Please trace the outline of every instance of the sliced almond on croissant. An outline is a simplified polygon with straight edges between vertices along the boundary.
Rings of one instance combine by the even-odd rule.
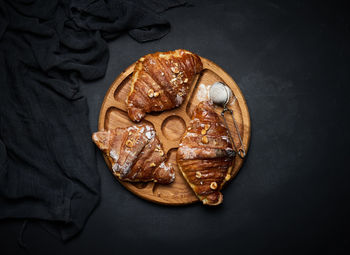
[[[144,117],[146,113],[157,111],[162,111],[171,109],[180,106],[186,97],[191,86],[195,78],[196,74],[202,71],[203,67],[201,60],[197,55],[185,50],[179,49],[179,50],[149,54],[143,57],[136,63],[131,81],[131,87],[129,95],[127,99],[128,114],[131,120],[138,122]]]
[[[204,204],[211,205],[217,205],[223,202],[223,196],[220,191],[223,185],[230,177],[230,168],[232,167],[235,154],[230,140],[228,131],[215,111],[212,104],[208,102],[200,102],[197,106],[193,113],[188,129],[182,138],[177,153],[177,163],[184,177],[197,196]]]
[[[141,125],[137,125],[126,128],[118,128],[106,131],[100,131],[93,134],[92,138],[95,143],[103,152],[107,157],[111,164],[114,175],[121,180],[133,182],[147,182],[152,181],[164,184],[168,184],[174,181],[175,175],[175,171],[171,164],[166,163],[167,158],[163,151],[162,146],[156,134],[154,128],[150,125],[145,124]]]

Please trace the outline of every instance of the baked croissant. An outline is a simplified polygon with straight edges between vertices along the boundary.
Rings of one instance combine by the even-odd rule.
[[[175,175],[175,171],[171,164],[165,163],[167,159],[160,142],[156,134],[154,128],[150,125],[145,124],[141,125],[137,125],[126,128],[117,128],[113,130],[104,131],[100,131],[93,134],[92,138],[96,145],[104,152],[111,164],[114,175],[121,180],[124,180],[132,182],[147,182],[152,181],[164,184],[168,184],[174,181]]]
[[[177,154],[177,161],[179,168],[186,180],[197,196],[204,204],[211,205],[217,205],[221,203],[223,199],[223,195],[220,191],[224,183],[230,179],[230,169],[233,164],[235,153],[232,146],[227,129],[214,109],[212,103],[206,102],[202,102],[197,105],[194,111],[190,122],[186,132],[181,139]]]
[[[149,54],[143,57],[136,63],[131,81],[131,88],[127,100],[128,114],[131,120],[139,122],[148,112],[168,110],[180,106],[186,97],[197,73],[201,72],[203,68],[202,62],[197,55],[185,50],[180,49],[175,51],[163,52],[158,52],[153,54]]]

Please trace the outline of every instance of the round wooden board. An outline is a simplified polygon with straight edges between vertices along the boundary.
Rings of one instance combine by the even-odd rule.
[[[140,197],[153,202],[170,205],[183,205],[192,203],[198,201],[198,199],[186,182],[176,164],[176,153],[179,142],[190,120],[191,113],[197,104],[201,101],[208,99],[208,92],[209,86],[218,81],[224,82],[230,87],[236,99],[231,100],[228,107],[234,111],[234,115],[240,131],[246,151],[248,150],[251,129],[250,122],[250,118],[246,102],[241,91],[235,82],[229,75],[213,62],[207,59],[201,57],[204,69],[196,78],[186,99],[180,107],[167,111],[148,114],[141,123],[152,123],[163,146],[164,152],[167,153],[169,162],[173,163],[176,173],[175,181],[169,185],[163,185],[151,182],[147,183],[135,183],[120,181],[128,190]],[[129,119],[127,113],[127,107],[125,101],[128,95],[130,88],[131,78],[135,62],[119,75],[108,90],[101,107],[98,126],[99,131],[111,129],[118,127],[125,127],[136,124]],[[231,133],[236,144],[240,144],[234,127],[232,118],[227,114],[226,116]],[[237,174],[244,161],[237,154],[232,173],[232,179]],[[217,113],[221,113],[222,107],[216,107]],[[111,170],[111,165],[105,156],[105,160]]]

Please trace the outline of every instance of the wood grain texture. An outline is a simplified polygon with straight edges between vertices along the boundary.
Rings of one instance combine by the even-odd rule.
[[[130,191],[140,197],[153,202],[170,205],[183,205],[196,202],[198,199],[186,182],[176,164],[176,152],[180,140],[190,120],[191,113],[195,107],[199,102],[208,98],[208,92],[209,86],[218,81],[224,82],[230,87],[236,99],[231,100],[228,106],[233,110],[246,150],[248,151],[250,140],[251,128],[249,112],[244,96],[235,82],[226,72],[210,60],[201,57],[204,69],[196,78],[185,101],[180,107],[167,111],[147,114],[141,123],[151,123],[154,127],[161,142],[164,148],[164,152],[168,154],[169,160],[174,166],[176,173],[175,181],[169,185],[163,185],[151,182],[149,183],[133,183],[122,181],[119,182]],[[113,83],[107,92],[101,107],[98,126],[99,131],[121,127],[125,127],[136,124],[129,119],[127,112],[126,100],[130,89],[131,77],[135,63],[119,75]],[[242,166],[244,160],[237,155],[235,160],[236,162],[232,170],[232,178],[234,178]],[[234,128],[233,121],[229,115],[225,115],[228,121],[229,128],[236,144],[239,144],[238,137]],[[221,113],[222,107],[216,107],[217,113]],[[106,162],[111,170],[110,162],[105,158]]]

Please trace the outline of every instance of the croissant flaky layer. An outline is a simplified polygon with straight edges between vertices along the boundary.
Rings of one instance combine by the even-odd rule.
[[[167,159],[160,142],[156,134],[154,128],[150,125],[144,124],[142,125],[137,125],[126,128],[117,128],[113,130],[103,131],[97,132],[93,134],[92,138],[95,143],[104,153],[106,155],[112,166],[113,174],[121,180],[124,180],[134,182],[147,182],[152,181],[164,184],[168,184],[174,181],[175,175],[175,171],[171,164],[165,163]]]
[[[187,130],[181,140],[177,153],[177,163],[184,177],[197,196],[204,204],[211,205],[217,205],[221,203],[223,199],[223,195],[220,191],[224,183],[230,179],[230,175],[229,170],[233,163],[235,155],[229,136],[228,131],[215,111],[211,103],[207,102],[200,102],[197,106],[193,113],[192,117]]]
[[[129,95],[127,99],[128,114],[131,120],[139,122],[148,112],[168,110],[180,106],[186,97],[197,73],[201,72],[203,68],[202,62],[197,55],[185,50],[180,49],[175,51],[163,52],[158,52],[153,54],[149,54],[143,57],[136,63],[131,81],[131,87]]]

